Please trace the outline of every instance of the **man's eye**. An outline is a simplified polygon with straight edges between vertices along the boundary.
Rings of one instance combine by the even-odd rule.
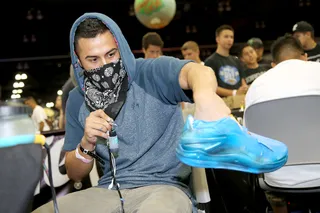
[[[110,54],[109,52],[108,57],[113,57],[115,54],[115,52],[111,53]]]

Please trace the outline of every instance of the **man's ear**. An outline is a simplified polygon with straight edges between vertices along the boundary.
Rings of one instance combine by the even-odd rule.
[[[276,63],[272,62],[271,65],[272,68],[276,66]]]
[[[305,54],[301,55],[301,60],[308,61],[308,54],[307,53],[303,53]]]
[[[243,63],[245,63],[243,59],[242,55],[240,55],[239,58]]]
[[[312,37],[311,32],[305,32],[305,36],[306,35],[311,38]]]
[[[78,58],[77,62],[82,69],[84,69],[79,59]]]

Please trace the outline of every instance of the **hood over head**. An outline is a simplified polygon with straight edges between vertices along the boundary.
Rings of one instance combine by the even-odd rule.
[[[131,83],[134,78],[136,66],[136,61],[134,56],[131,50],[129,45],[126,40],[119,27],[112,19],[105,15],[100,13],[86,13],[79,17],[74,23],[71,29],[70,34],[70,48],[71,60],[74,70],[74,74],[78,84],[82,92],[84,91],[84,73],[83,75],[84,70],[78,62],[78,58],[75,52],[75,47],[74,42],[75,34],[76,30],[80,23],[86,19],[91,18],[95,18],[99,19],[103,22],[113,35],[117,42],[121,58],[128,76],[129,88]]]

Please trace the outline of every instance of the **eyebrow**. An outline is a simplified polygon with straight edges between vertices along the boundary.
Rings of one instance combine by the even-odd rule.
[[[105,54],[109,54],[114,51],[118,49],[117,48],[113,48],[110,50]],[[94,58],[98,57],[96,56],[89,56],[91,55],[87,56],[86,55],[85,59]]]

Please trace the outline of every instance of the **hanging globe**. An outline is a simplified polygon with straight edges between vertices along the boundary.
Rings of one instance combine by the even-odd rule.
[[[141,23],[148,28],[153,29],[160,29],[166,27],[172,20],[175,15],[176,11],[176,4],[175,0],[135,0],[134,4],[135,14],[140,23]]]

